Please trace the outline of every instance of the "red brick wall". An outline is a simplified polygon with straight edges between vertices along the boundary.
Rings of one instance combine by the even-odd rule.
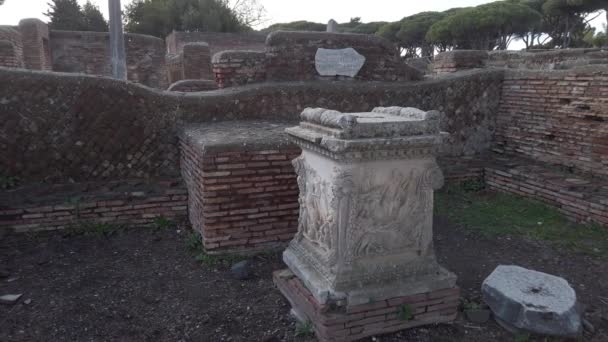
[[[204,43],[188,43],[183,48],[183,57],[184,79],[213,79],[213,74],[211,68],[211,54],[209,46]]]
[[[208,153],[188,140],[181,140],[181,161],[182,173],[189,190],[189,211],[190,221],[194,229],[201,232],[205,249],[210,253],[239,252],[262,250],[282,245],[291,240],[296,232],[299,212],[298,195],[299,193],[295,173],[290,161],[300,154],[300,149],[290,149]]]
[[[265,47],[266,34],[257,32],[245,33],[230,33],[208,32],[179,32],[175,31],[166,37],[167,52],[170,54],[179,54],[182,50],[185,44],[189,43],[204,42],[210,45],[211,57],[216,53],[227,50],[245,50],[264,51]]]
[[[49,32],[48,25],[38,19],[25,19],[20,21],[19,26],[23,42],[23,55],[26,68],[36,70],[51,70],[52,68],[50,57],[51,55],[50,51]]]
[[[460,292],[459,288],[446,289],[377,301],[370,299],[371,303],[354,306],[341,306],[335,303],[327,304],[319,304],[302,282],[289,271],[283,270],[274,272],[273,279],[276,286],[289,301],[291,305],[301,320],[308,320],[313,326],[314,331],[319,341],[323,342],[336,341],[358,341],[366,337],[385,334],[407,329],[418,326],[451,322],[456,318],[458,311]],[[411,316],[404,320],[400,315],[400,311],[405,306],[411,310]]]
[[[99,224],[124,225],[131,227],[155,225],[155,220],[161,217],[174,222],[182,222],[187,216],[187,192],[180,180],[161,181],[144,184],[140,182],[128,182],[124,181],[99,183],[40,186],[32,186],[4,192],[0,197],[0,229],[13,229],[18,232],[62,229],[71,228],[86,228],[86,224]]]
[[[4,41],[10,43],[11,47],[9,44],[3,44],[2,48],[0,66],[11,67],[17,67],[22,68],[24,67],[23,56],[23,47],[21,34],[17,28],[9,26],[0,26],[0,41]]]
[[[225,51],[215,55],[213,59],[213,71],[216,82],[220,88],[224,88],[251,83],[263,82],[266,78],[266,56],[264,52],[246,51]]]
[[[112,75],[109,40],[109,33],[103,32],[54,31],[50,33],[50,40],[52,59],[52,66],[54,71],[110,76]],[[165,45],[163,40],[155,37],[136,34],[127,34],[125,38],[127,61],[127,73],[128,79],[154,88],[165,89],[168,85],[167,69],[165,59]]]
[[[0,40],[0,66],[4,67],[19,68],[23,67],[22,59],[18,58],[16,49],[14,45],[10,41],[4,40]]]
[[[494,190],[511,193],[543,202],[556,208],[571,220],[579,222],[594,222],[608,226],[608,183],[592,182],[578,178],[572,175],[558,173],[547,168],[528,167],[529,162],[517,168],[511,161],[503,165],[497,164],[490,164],[485,169],[485,181],[488,187]]]
[[[494,150],[499,153],[521,155],[539,161],[559,165],[575,171],[588,173],[598,176],[608,176],[608,67],[587,67],[579,70],[546,72],[536,71],[506,71],[498,116]]]
[[[488,52],[479,50],[456,50],[440,53],[433,58],[433,72],[436,74],[440,74],[456,72],[462,70],[477,68],[483,68],[485,63],[488,58]]]

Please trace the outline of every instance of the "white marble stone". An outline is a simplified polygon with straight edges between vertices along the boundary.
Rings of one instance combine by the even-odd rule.
[[[321,109],[305,109],[300,126],[287,129],[293,140],[302,147],[303,153],[294,163],[300,189],[300,214],[299,231],[284,254],[284,259],[289,267],[304,283],[319,302],[345,300],[352,305],[454,287],[456,277],[438,265],[435,259],[432,240],[433,208],[433,191],[443,185],[443,177],[433,155],[441,141],[437,112],[420,112],[416,118],[393,110],[378,108],[372,113],[343,113]]]
[[[315,60],[315,67],[320,76],[340,76],[355,77],[359,72],[365,63],[366,59],[363,55],[359,54],[354,48],[338,49],[329,49],[319,48],[316,53]]]
[[[489,277],[484,280],[482,287],[484,300],[490,307],[496,316],[502,323],[514,328],[529,331],[534,333],[561,336],[576,336],[580,334],[582,325],[577,303],[577,297],[574,290],[565,279],[541,272],[530,270],[517,266],[507,266],[501,265],[496,268]]]

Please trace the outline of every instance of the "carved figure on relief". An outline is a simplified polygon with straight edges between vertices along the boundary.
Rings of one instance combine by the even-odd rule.
[[[426,226],[427,220],[432,213],[432,187],[428,184],[429,176],[420,173],[434,172],[429,169],[424,172],[413,168],[407,177],[396,168],[390,175],[390,181],[380,180],[370,173],[364,177],[366,181],[359,185],[357,192],[359,206],[356,211],[354,220],[358,227],[352,227],[353,253],[355,257],[384,254],[409,249],[416,249],[420,253],[427,249],[431,241],[431,228]]]
[[[334,215],[331,206],[330,186],[317,175],[313,170],[306,166],[302,157],[298,157],[293,163],[298,175],[298,182],[300,190],[300,218],[298,232],[299,238],[305,238],[322,252],[326,254],[330,252],[332,247],[332,241],[331,236],[334,223]]]

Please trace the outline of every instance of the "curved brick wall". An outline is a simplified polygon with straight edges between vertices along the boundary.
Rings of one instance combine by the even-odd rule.
[[[365,111],[377,106],[415,106],[426,110],[437,109],[446,113],[444,130],[454,133],[445,144],[445,155],[470,155],[484,151],[489,147],[494,126],[503,75],[501,71],[480,71],[451,75],[443,79],[409,83],[355,82],[317,82],[265,83],[195,94],[160,92],[138,85],[105,78],[81,75],[39,72],[0,68],[0,89],[7,89],[0,97],[0,162],[7,174],[19,176],[24,182],[45,180],[51,182],[160,177],[179,177],[177,131],[184,123],[244,119],[266,119],[296,122],[304,107],[324,107],[348,112]]]
[[[392,81],[417,80],[421,78],[421,73],[415,69],[405,64],[401,59],[395,46],[387,40],[375,35],[350,34],[319,32],[298,32],[277,31],[270,33],[266,41],[267,80],[289,81],[300,80],[309,80],[321,78],[318,74],[315,67],[315,56],[318,48],[334,49],[353,48],[366,58],[365,64],[355,78],[363,80]]]

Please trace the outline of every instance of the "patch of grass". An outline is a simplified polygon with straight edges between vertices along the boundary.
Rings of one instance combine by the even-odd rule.
[[[314,335],[314,329],[312,324],[309,320],[305,322],[299,322],[296,324],[295,335],[297,337],[309,337]]]
[[[521,333],[514,336],[514,342],[528,342],[530,339],[530,334]]]
[[[175,223],[173,221],[162,216],[155,218],[153,224],[153,228],[157,230],[163,230],[175,227]]]
[[[478,310],[482,308],[483,306],[477,302],[465,299],[461,299],[461,306],[463,311]]]
[[[593,224],[576,224],[571,222],[556,209],[540,202],[509,194],[486,191],[471,191],[461,186],[450,186],[437,193],[435,212],[465,227],[488,237],[505,236],[517,236],[539,241],[547,241],[560,247],[596,256],[608,256],[608,236],[606,228]]]
[[[414,312],[413,307],[407,304],[403,304],[405,305],[401,305],[398,309],[397,316],[400,320],[405,321],[410,321],[414,316]]]
[[[14,176],[9,176],[2,174],[0,174],[0,189],[5,190],[13,189],[14,188],[18,185],[20,180],[18,177]]]
[[[192,231],[187,235],[186,240],[186,244],[187,248],[191,251],[202,251],[203,249],[202,238],[200,234],[198,232]]]
[[[185,243],[187,248],[193,253],[195,260],[205,265],[210,266],[216,266],[223,263],[230,264],[238,262],[247,258],[237,255],[213,255],[207,254],[204,248],[201,235],[197,231],[193,231],[187,235]]]
[[[102,237],[108,237],[125,228],[124,226],[107,223],[83,222],[71,226],[66,229],[67,233],[72,236],[80,235]]]

